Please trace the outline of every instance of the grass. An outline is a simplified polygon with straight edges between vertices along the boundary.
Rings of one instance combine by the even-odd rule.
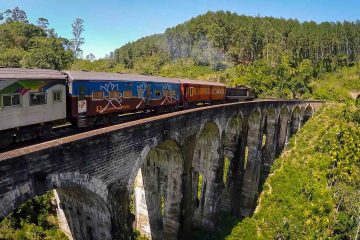
[[[335,185],[329,184],[329,175],[334,164],[334,158],[328,153],[345,147],[338,147],[337,137],[340,131],[349,133],[355,139],[359,138],[360,132],[357,125],[346,119],[343,115],[348,107],[340,104],[328,104],[291,139],[289,148],[275,161],[270,174],[264,185],[264,189],[259,199],[259,204],[253,217],[245,219],[235,227],[226,239],[324,239],[338,236],[340,212],[336,210],[339,202],[336,196],[337,192]],[[348,156],[349,166],[353,168],[349,176],[354,180],[359,169],[359,160],[352,153],[360,150],[357,144],[347,152],[343,154],[345,160]],[[343,198],[348,198],[355,194],[354,198],[360,199],[360,187],[356,191],[350,191],[343,193]],[[354,237],[353,230],[356,226],[356,222],[352,222],[345,231],[345,237]],[[335,144],[331,148],[327,149],[329,141]],[[359,202],[350,202],[350,204],[360,207]],[[348,216],[348,220],[358,216]],[[359,181],[352,180],[350,185]],[[353,140],[345,145],[351,145]],[[343,183],[341,179],[337,184]],[[349,135],[347,139],[353,139]],[[342,206],[345,208],[350,206]]]

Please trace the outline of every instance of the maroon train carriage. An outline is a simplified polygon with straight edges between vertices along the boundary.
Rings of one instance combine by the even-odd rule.
[[[181,83],[182,101],[182,105],[185,107],[191,106],[195,106],[200,103],[221,103],[225,101],[225,97],[226,87],[224,84],[216,82],[204,81],[200,80],[196,80],[178,79]]]

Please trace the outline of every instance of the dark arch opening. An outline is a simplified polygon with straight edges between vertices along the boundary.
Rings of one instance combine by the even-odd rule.
[[[301,107],[297,106],[293,109],[291,116],[290,127],[290,134],[291,136],[295,134],[299,130],[301,122],[300,121],[300,108]]]
[[[310,106],[312,105],[309,105],[305,108],[304,113],[302,119],[302,125],[303,125],[312,117],[314,112],[312,107]]]

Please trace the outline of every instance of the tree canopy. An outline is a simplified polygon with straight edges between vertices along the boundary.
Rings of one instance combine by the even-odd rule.
[[[27,19],[26,12],[17,7],[12,10],[7,10],[0,15],[0,22],[3,21],[0,25],[0,66],[5,67],[22,67],[39,68],[56,69],[60,70],[65,69],[73,62],[73,53],[71,49],[71,43],[66,39],[58,37],[54,29],[48,29],[49,21],[44,18],[39,18],[37,22],[38,26],[31,24]]]

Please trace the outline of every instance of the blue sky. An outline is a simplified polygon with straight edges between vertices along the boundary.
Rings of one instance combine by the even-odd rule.
[[[349,20],[354,21],[360,18],[360,0],[245,0],[164,0],[48,0],[0,0],[0,12],[17,6],[26,11],[30,21],[35,23],[38,17],[46,17],[50,22],[50,27],[54,28],[60,36],[71,38],[71,23],[77,16],[85,20],[85,30],[84,34],[85,42],[83,46],[84,54],[94,53],[97,58],[101,57],[126,43],[151,34],[164,32],[167,27],[174,26],[200,14],[205,13],[210,10],[228,10],[239,14],[281,17],[286,18],[295,18],[301,21],[313,20],[318,22],[327,21],[338,21]]]

